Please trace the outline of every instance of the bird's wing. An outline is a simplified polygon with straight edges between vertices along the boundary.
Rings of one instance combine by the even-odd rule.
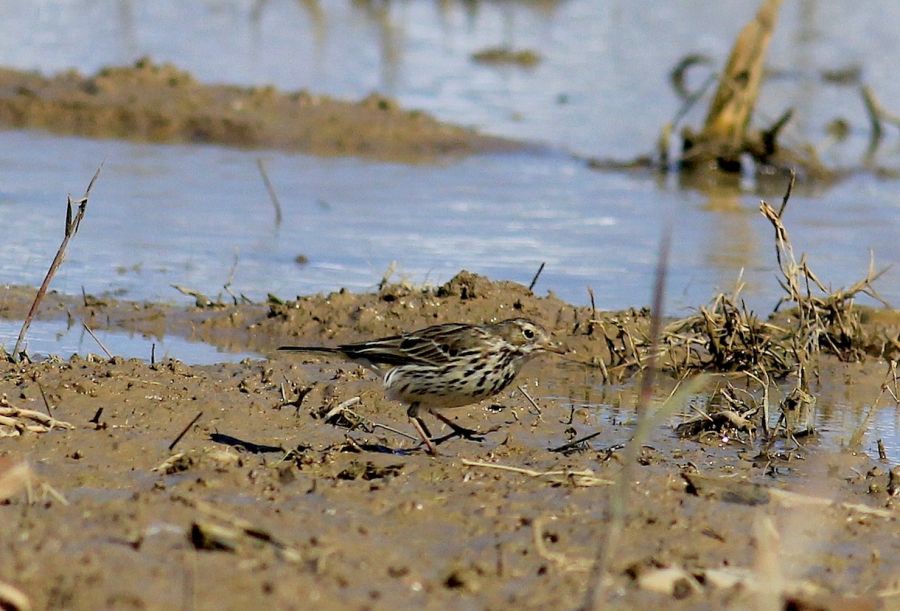
[[[449,363],[463,348],[468,347],[477,331],[468,325],[453,323],[429,327],[416,332],[365,342],[341,345],[339,349],[352,358],[365,359],[374,363],[396,366],[401,365],[416,364],[432,366],[438,366]]]

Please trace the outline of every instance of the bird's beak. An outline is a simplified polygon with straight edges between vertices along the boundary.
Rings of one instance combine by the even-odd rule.
[[[541,348],[543,351],[561,355],[564,355],[566,352],[565,347],[561,343],[551,340],[542,343]]]

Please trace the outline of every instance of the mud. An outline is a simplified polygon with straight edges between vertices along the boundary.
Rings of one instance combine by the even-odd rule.
[[[405,162],[429,162],[445,157],[522,148],[521,144],[500,138],[482,135],[471,129],[440,122],[420,111],[402,109],[393,99],[374,94],[358,102],[343,101],[303,91],[284,93],[272,87],[243,88],[234,86],[200,84],[192,75],[169,64],[154,64],[150,59],[141,59],[132,67],[110,67],[88,77],[72,70],[51,77],[0,67],[0,124],[10,127],[44,129],[55,133],[153,142],[210,143],[247,148],[281,149],[325,156],[346,155]]]
[[[208,366],[90,357],[17,364],[0,360],[1,405],[47,413],[74,426],[41,433],[22,426],[0,426],[0,529],[0,579],[36,609],[145,608],[385,608],[576,608],[594,583],[599,603],[626,607],[706,608],[755,606],[770,597],[800,608],[889,608],[899,600],[896,492],[890,465],[863,452],[822,447],[816,437],[770,446],[721,434],[684,441],[663,424],[642,444],[628,481],[623,480],[624,444],[634,434],[636,389],[632,379],[606,384],[601,371],[549,355],[528,365],[517,382],[537,403],[537,410],[518,388],[451,414],[459,423],[488,432],[482,443],[450,438],[432,458],[415,446],[402,406],[386,401],[373,374],[351,363],[274,352],[279,343],[348,341],[454,319],[476,321],[520,315],[540,320],[570,347],[567,358],[588,361],[609,357],[601,331],[605,313],[592,313],[511,283],[494,283],[464,272],[436,291],[391,284],[367,296],[344,292],[260,305],[181,307],[51,295],[40,315],[83,317],[94,325],[182,335],[265,355],[264,359]],[[852,366],[829,358],[818,392],[875,397],[885,365],[876,359]],[[0,294],[0,316],[20,317],[34,290],[6,288]],[[575,453],[563,454],[549,450],[596,429],[600,434]],[[624,519],[613,547],[607,548],[619,498],[624,500]],[[638,330],[647,323],[644,311],[615,314]],[[663,378],[653,393],[664,400],[677,382]],[[602,579],[591,571],[599,551],[605,551]],[[26,464],[30,481],[13,479]]]

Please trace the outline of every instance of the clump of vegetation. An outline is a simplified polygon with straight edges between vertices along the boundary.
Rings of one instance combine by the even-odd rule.
[[[873,345],[861,324],[865,311],[855,306],[855,299],[862,294],[883,302],[872,284],[882,273],[870,268],[865,276],[847,289],[829,290],[812,269],[804,256],[796,259],[783,218],[793,185],[793,178],[778,210],[765,201],[761,202],[760,211],[770,221],[775,231],[776,258],[779,266],[779,283],[785,291],[768,320],[762,322],[740,299],[741,282],[732,294],[717,294],[709,306],[701,307],[696,315],[671,323],[665,330],[664,339],[668,366],[675,372],[697,371],[744,372],[774,379],[784,378],[822,352],[832,354],[845,361],[861,360]],[[787,303],[791,307],[780,311]]]
[[[732,294],[719,293],[708,306],[701,306],[695,315],[673,322],[665,328],[663,338],[669,368],[680,374],[694,371],[747,372],[762,374],[769,372],[776,377],[782,377],[791,371],[793,360],[791,348],[780,340],[787,331],[771,323],[760,320],[752,311],[748,310],[740,295],[743,286],[740,282]]]
[[[705,409],[677,427],[684,435],[697,435],[702,431],[727,429],[732,435],[748,430],[749,419],[762,409],[761,428],[768,433],[769,389],[772,382],[792,377],[796,383],[778,404],[780,415],[776,430],[783,425],[785,434],[790,437],[812,432],[812,411],[816,402],[808,387],[810,375],[816,375],[817,357],[824,352],[844,361],[860,361],[870,352],[885,356],[886,342],[872,343],[863,323],[864,310],[855,305],[856,296],[865,295],[883,302],[872,285],[881,274],[871,266],[865,276],[847,289],[830,290],[813,271],[803,254],[797,260],[783,220],[794,182],[793,176],[778,210],[764,200],[760,206],[761,213],[773,225],[780,284],[785,292],[767,321],[760,321],[739,298],[740,284],[733,295],[718,294],[709,307],[701,307],[696,315],[669,324],[664,334],[664,351],[669,368],[681,374],[698,371],[739,372],[760,384],[763,399],[745,390],[738,390],[730,384],[714,391]],[[785,303],[791,306],[780,312]]]

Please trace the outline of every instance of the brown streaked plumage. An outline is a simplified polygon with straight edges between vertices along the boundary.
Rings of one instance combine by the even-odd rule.
[[[436,453],[428,428],[419,416],[421,410],[428,411],[452,428],[459,435],[471,438],[477,433],[452,422],[436,410],[467,405],[497,394],[511,383],[525,362],[541,351],[560,352],[544,329],[529,319],[515,318],[492,324],[476,325],[457,323],[440,324],[408,333],[365,342],[346,344],[331,348],[296,346],[282,346],[278,350],[339,354],[352,360],[366,363],[383,375],[383,384],[388,398],[408,404],[407,413],[424,443],[432,454]]]

